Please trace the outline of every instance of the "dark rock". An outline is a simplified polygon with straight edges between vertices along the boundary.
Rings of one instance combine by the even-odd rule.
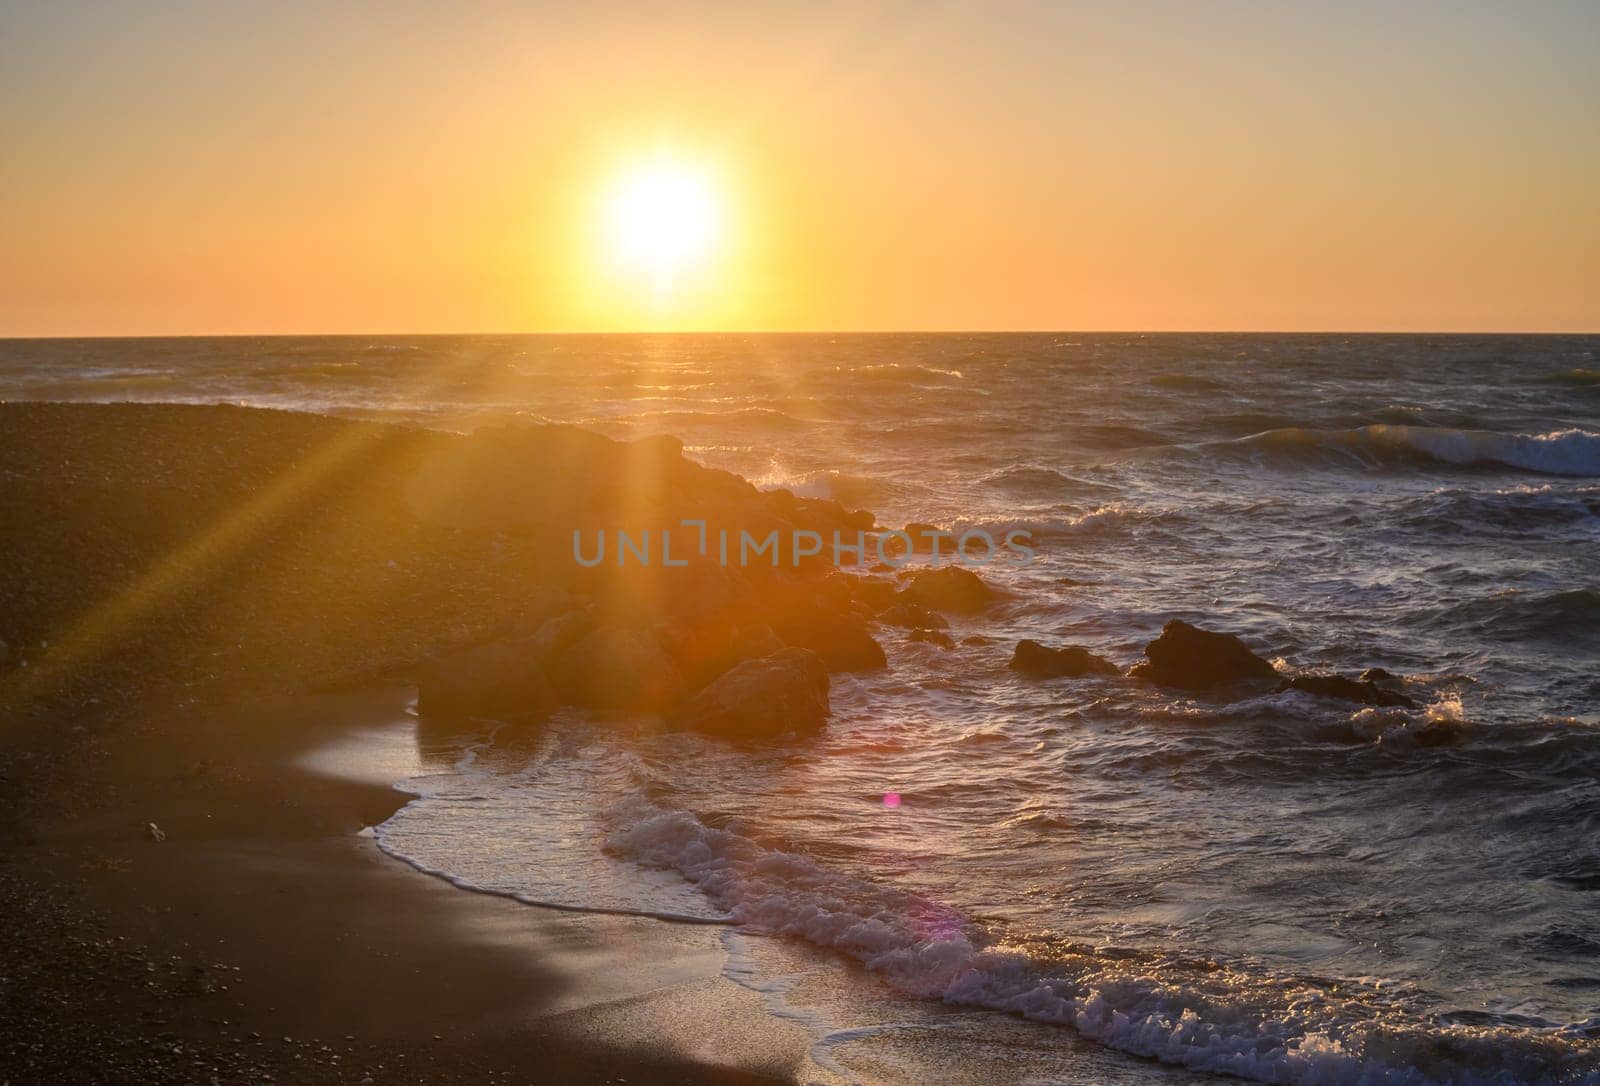
[[[970,570],[957,566],[946,566],[936,569],[920,570],[912,574],[900,594],[903,600],[931,609],[961,613],[981,611],[993,601],[995,593],[979,576]]]
[[[1382,667],[1372,667],[1366,669],[1360,677],[1361,681],[1373,683],[1396,689],[1403,687],[1403,681],[1397,676]]]
[[[786,646],[770,627],[747,616],[737,623],[724,616],[709,616],[700,622],[673,626],[668,648],[683,676],[685,692],[697,690],[730,668],[746,660],[759,658],[781,651]]]
[[[992,643],[992,639],[986,636],[974,634],[967,637],[963,638],[961,644],[969,646],[985,646]]]
[[[1359,681],[1336,675],[1298,675],[1284,682],[1280,689],[1292,689],[1322,697],[1339,699],[1373,706],[1416,708],[1416,702],[1403,694],[1386,689],[1369,680]]]
[[[713,681],[692,698],[674,718],[680,726],[731,739],[771,739],[793,733],[810,734],[821,728],[829,714],[829,681],[825,665],[818,655],[804,649],[790,648],[759,659],[743,661]]]
[[[1206,631],[1181,620],[1172,620],[1165,625],[1159,638],[1149,643],[1146,648],[1147,661],[1136,665],[1129,672],[1130,676],[1184,689],[1209,690],[1249,680],[1277,679],[1278,674],[1271,664],[1254,653],[1235,635]]]
[[[874,612],[880,611],[894,604],[897,588],[892,582],[872,577],[835,573],[826,578],[827,582],[839,586],[849,601],[862,604]]]
[[[948,621],[941,615],[917,604],[901,601],[887,608],[878,616],[879,620],[888,625],[917,629],[948,629]]]
[[[912,555],[932,553],[936,534],[944,531],[934,525],[917,522],[907,523],[900,531],[884,528],[873,544],[874,549],[880,548],[885,557],[902,560],[909,559]],[[939,540],[941,552],[947,555],[953,552],[954,542],[946,538]]]
[[[546,675],[545,665],[550,656],[546,642],[539,636],[493,642],[429,660],[422,665],[418,679],[418,711],[421,716],[443,719],[514,716],[547,713],[557,702],[556,693]]]
[[[595,628],[595,621],[592,613],[586,610],[578,609],[548,619],[540,625],[526,643],[539,656],[548,659],[569,648]]]
[[[550,672],[564,701],[587,708],[628,712],[655,712],[670,707],[684,694],[685,681],[675,659],[653,629],[622,626],[602,626],[574,643],[554,659]]]
[[[869,633],[865,622],[851,614],[814,606],[789,606],[771,615],[771,628],[786,645],[810,650],[819,656],[830,671],[861,671],[887,667],[887,659],[881,647]]]
[[[1051,648],[1029,638],[1018,642],[1009,667],[1030,676],[1043,678],[1066,677],[1078,677],[1086,675],[1118,676],[1122,671],[1116,664],[1079,646],[1071,645],[1060,648]]]
[[[907,636],[907,641],[930,643],[947,650],[954,649],[956,643],[948,634],[940,630],[925,628],[915,628]]]

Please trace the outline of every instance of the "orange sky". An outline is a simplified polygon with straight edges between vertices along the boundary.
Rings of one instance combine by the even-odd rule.
[[[1141,329],[1598,330],[1600,319],[1600,4],[690,4],[549,6],[459,0],[450,4],[10,4],[0,16],[0,335],[732,329]],[[634,163],[664,153],[716,178],[721,243],[665,286],[619,272],[603,251],[603,196]]]

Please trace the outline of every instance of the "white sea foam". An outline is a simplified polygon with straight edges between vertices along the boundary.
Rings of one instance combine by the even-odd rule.
[[[1374,461],[1399,456],[1459,465],[1495,464],[1545,474],[1571,476],[1600,476],[1600,433],[1574,428],[1527,434],[1417,426],[1376,424],[1347,430],[1322,430],[1296,427],[1269,431],[1220,445],[1286,453],[1332,453]]]
[[[908,995],[1016,1014],[1032,1020],[1064,1025],[1119,1050],[1200,1071],[1230,1074],[1263,1082],[1337,1084],[1515,1083],[1544,1080],[1573,1053],[1557,1038],[1525,1030],[1435,1025],[1408,1015],[1375,989],[1354,981],[1332,986],[1271,974],[1141,955],[1103,955],[1081,947],[1042,957],[992,944],[984,930],[948,908],[882,885],[830,872],[803,855],[764,848],[737,833],[706,826],[688,812],[660,809],[638,799],[623,804],[608,842],[617,852],[647,867],[677,871],[738,923],[844,952]],[[1562,1081],[1600,1083],[1600,1070],[1588,1064]]]

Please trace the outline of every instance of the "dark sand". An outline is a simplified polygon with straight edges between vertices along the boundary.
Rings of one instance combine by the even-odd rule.
[[[584,471],[553,473],[540,466],[540,439],[508,434],[471,439],[408,428],[223,406],[0,404],[0,876],[0,1082],[330,1082],[710,1082],[793,1078],[811,1038],[765,1012],[757,996],[724,979],[716,928],[547,911],[460,890],[386,857],[360,831],[405,801],[381,775],[365,781],[317,775],[296,762],[305,751],[382,723],[357,749],[389,744],[418,658],[537,622],[541,596],[569,565],[550,545],[607,485],[650,468],[668,497],[721,500],[764,517],[767,500],[741,481],[684,464],[670,445],[631,451],[579,434]]]
[[[164,708],[101,730],[91,722],[6,751],[7,791],[41,764],[73,761],[44,810],[7,833],[0,886],[9,928],[4,950],[0,1077],[13,1082],[195,1082],[276,1079],[297,1082],[747,1082],[791,1079],[810,1042],[804,1031],[771,1018],[757,997],[719,976],[723,958],[715,928],[545,910],[458,889],[385,856],[358,830],[388,816],[406,797],[381,782],[383,764],[365,766],[371,782],[321,772],[300,755],[355,728],[358,749],[394,747],[406,691],[388,690],[260,699],[237,705]],[[144,827],[153,820],[166,838],[157,843]]]

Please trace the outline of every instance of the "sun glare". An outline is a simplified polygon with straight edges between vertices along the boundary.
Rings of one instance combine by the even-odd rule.
[[[636,166],[618,176],[604,202],[605,231],[611,255],[629,269],[646,272],[659,282],[666,282],[701,265],[718,243],[723,223],[723,209],[719,191],[710,174],[702,168],[673,159],[658,159]]]

